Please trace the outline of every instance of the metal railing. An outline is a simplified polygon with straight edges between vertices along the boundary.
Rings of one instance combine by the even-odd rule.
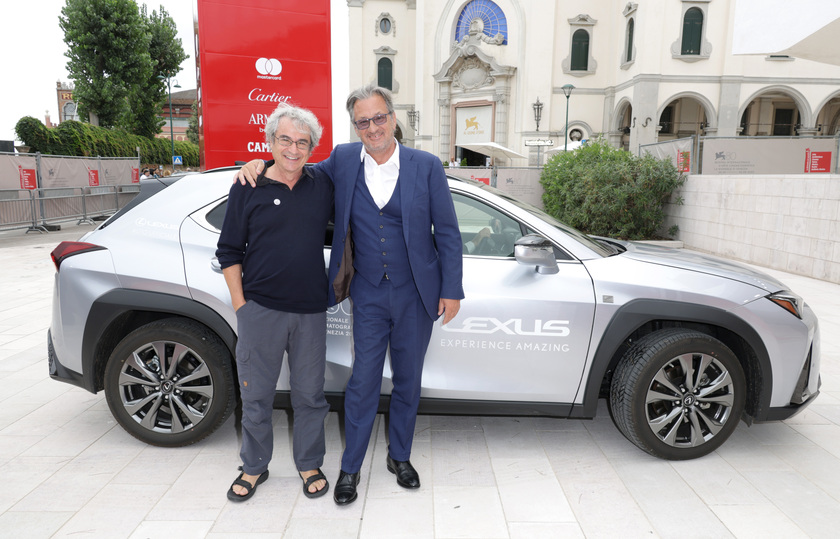
[[[139,184],[65,188],[0,190],[0,230],[8,230],[25,228],[29,231],[47,232],[50,224],[72,221],[93,223],[95,219],[107,217],[123,207],[139,193]]]

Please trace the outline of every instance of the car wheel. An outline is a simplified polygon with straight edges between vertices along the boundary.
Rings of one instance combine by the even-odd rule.
[[[743,369],[732,351],[720,341],[700,332],[684,329],[665,329],[645,336],[627,350],[613,376],[609,398],[611,414],[617,427],[630,441],[643,450],[658,457],[671,460],[680,460],[696,458],[714,451],[729,437],[736,427],[744,408],[746,385]]]
[[[205,327],[193,321],[179,318],[171,318],[149,323],[131,332],[115,348],[108,361],[105,371],[105,394],[110,410],[122,427],[135,437],[149,444],[168,447],[188,445],[203,439],[221,426],[233,410],[234,402],[232,359],[229,350],[217,336]]]

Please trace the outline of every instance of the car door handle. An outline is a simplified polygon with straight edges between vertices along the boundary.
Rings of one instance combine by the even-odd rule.
[[[217,273],[223,273],[221,266],[217,258],[213,257],[210,261],[210,265],[212,270]]]

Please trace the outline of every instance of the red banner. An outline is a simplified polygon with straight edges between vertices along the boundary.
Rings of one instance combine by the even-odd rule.
[[[330,19],[329,0],[243,0],[234,5],[227,0],[197,0],[197,55],[201,169],[233,165],[237,161],[271,157],[264,130],[266,119],[281,101],[309,109],[317,116],[324,129],[320,144],[310,160],[319,161],[327,157],[332,148],[331,115]]]
[[[131,171],[131,183],[139,183],[140,179],[140,172],[138,168],[132,168]]]
[[[37,188],[37,177],[35,169],[25,169],[19,166],[20,181],[21,189],[26,189],[33,190]]]
[[[99,186],[99,171],[97,170],[88,170],[88,176],[89,186]]]
[[[690,172],[690,151],[680,151],[678,154],[677,164],[677,168],[678,172]]]
[[[812,151],[809,147],[805,152],[806,156],[804,173],[831,173],[831,151],[821,151],[823,152]]]

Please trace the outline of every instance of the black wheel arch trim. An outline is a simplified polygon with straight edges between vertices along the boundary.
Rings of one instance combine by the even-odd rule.
[[[233,330],[223,317],[211,308],[190,298],[157,292],[126,289],[112,289],[96,299],[92,305],[86,321],[82,344],[83,388],[95,393],[101,389],[101,375],[105,365],[96,366],[97,349],[102,341],[104,334],[119,317],[134,312],[152,313],[152,320],[171,316],[188,318],[205,325],[218,335],[234,356],[237,337]]]
[[[658,321],[703,324],[720,327],[739,335],[752,349],[759,363],[762,379],[762,383],[758,390],[754,420],[764,420],[769,413],[772,384],[772,371],[768,352],[762,340],[753,327],[741,318],[730,312],[714,307],[682,302],[644,299],[638,299],[621,306],[609,322],[598,345],[584,388],[583,406],[575,406],[570,417],[590,418],[595,417],[602,380],[610,367],[614,356],[621,346],[633,332],[650,322]]]

